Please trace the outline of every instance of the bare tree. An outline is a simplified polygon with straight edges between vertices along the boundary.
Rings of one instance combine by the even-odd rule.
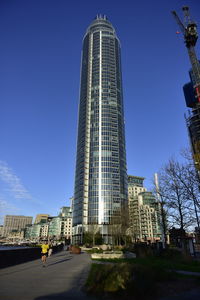
[[[180,181],[181,181],[185,190],[186,196],[188,200],[190,200],[193,205],[194,210],[196,219],[197,227],[199,227],[199,214],[198,216],[200,206],[199,197],[199,189],[196,176],[196,171],[192,165],[188,164],[184,166],[183,171],[182,177],[180,177]]]
[[[129,216],[128,215],[128,211],[126,207],[124,206],[120,210],[114,211],[110,221],[109,232],[109,234],[112,236],[113,244],[117,245],[121,245],[123,243],[127,244],[126,243],[126,233],[128,225],[128,220]]]
[[[171,159],[162,169],[159,175],[160,191],[164,203],[167,208],[168,221],[171,226],[178,226],[182,229],[185,229],[190,226],[194,224],[194,219],[193,215],[194,211],[191,200],[186,192],[186,176],[185,178],[186,166],[178,162],[173,159]]]
[[[198,211],[200,208],[200,179],[199,174],[195,166],[194,165],[194,161],[192,156],[192,152],[188,148],[184,148],[181,152],[182,156],[184,157],[186,161],[185,167],[184,178],[185,176],[185,181],[183,181],[184,187],[185,185],[186,192],[188,195],[188,196],[193,202],[194,207],[197,221],[199,228],[199,224]]]
[[[94,223],[95,224],[92,224],[88,225],[88,230],[89,228],[88,232],[91,234],[92,238],[92,244],[94,247],[96,243],[95,239],[96,235],[99,231],[99,225]]]

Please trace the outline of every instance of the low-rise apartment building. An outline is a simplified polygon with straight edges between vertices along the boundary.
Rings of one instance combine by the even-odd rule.
[[[147,191],[143,185],[144,177],[132,176],[128,175],[128,186],[129,220],[129,227],[128,232],[131,237],[133,241],[153,241],[160,240],[161,236],[160,215],[159,204],[156,200],[155,196],[152,193]]]

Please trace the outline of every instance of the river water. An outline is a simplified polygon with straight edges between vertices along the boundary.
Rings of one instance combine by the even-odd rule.
[[[3,250],[11,250],[22,249],[29,248],[31,247],[25,246],[6,246],[0,245],[0,251]]]

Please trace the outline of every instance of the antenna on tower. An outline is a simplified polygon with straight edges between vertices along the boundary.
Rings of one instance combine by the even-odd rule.
[[[160,201],[159,186],[158,181],[158,175],[156,172],[154,175],[154,179],[156,190],[156,197],[158,201],[159,203]]]
[[[165,225],[164,210],[163,206],[163,202],[161,200],[160,191],[159,186],[158,175],[156,172],[154,175],[154,181],[156,189],[156,197],[158,202],[159,212],[159,216],[162,235],[161,239],[162,241],[163,249],[165,249],[165,228],[164,230]]]

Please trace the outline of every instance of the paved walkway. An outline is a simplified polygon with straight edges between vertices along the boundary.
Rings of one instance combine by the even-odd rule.
[[[194,289],[193,289],[189,291],[181,293],[179,295],[173,296],[169,296],[168,298],[168,296],[160,298],[159,300],[199,300],[200,298],[200,289],[198,288]]]
[[[0,300],[72,300],[70,299],[76,300],[81,299],[85,300],[94,299],[85,295],[81,289],[85,282],[91,263],[91,259],[87,253],[82,253],[79,255],[71,254],[65,251],[63,251],[49,257],[47,261],[47,266],[43,268],[40,259],[33,261],[5,268],[0,270]]]

